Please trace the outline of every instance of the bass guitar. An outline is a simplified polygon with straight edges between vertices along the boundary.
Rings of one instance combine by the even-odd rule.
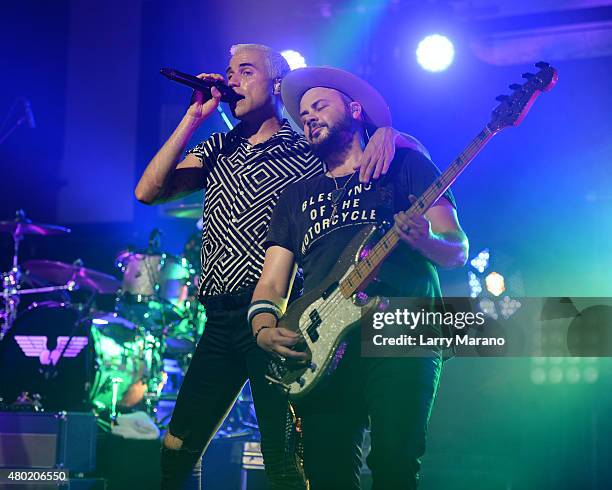
[[[377,231],[377,225],[369,225],[360,231],[345,249],[333,268],[321,285],[293,303],[279,320],[277,325],[302,334],[303,340],[295,348],[308,354],[309,362],[271,361],[269,381],[276,384],[288,393],[290,399],[296,400],[306,396],[317,387],[332,363],[337,349],[349,332],[358,326],[363,315],[367,315],[377,308],[382,299],[378,297],[368,298],[363,291],[376,274],[379,267],[399,243],[400,237],[392,227],[374,246],[366,246]],[[524,84],[511,84],[512,95],[500,95],[496,99],[501,103],[493,110],[491,120],[464,150],[412,205],[406,213],[410,216],[423,215],[445,192],[491,139],[495,135],[507,127],[519,125],[536,99],[542,92],[552,90],[557,80],[557,71],[544,61],[535,65],[539,70],[536,74],[528,73],[523,74]]]

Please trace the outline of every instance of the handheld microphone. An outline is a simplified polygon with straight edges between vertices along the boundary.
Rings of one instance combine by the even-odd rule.
[[[232,88],[221,82],[217,81],[211,81],[203,80],[197,77],[179,71],[171,68],[161,68],[160,73],[169,79],[178,83],[185,85],[202,92],[209,100],[212,97],[210,88],[214,86],[221,92],[221,101],[228,103],[234,103],[244,98],[244,96],[237,94]]]

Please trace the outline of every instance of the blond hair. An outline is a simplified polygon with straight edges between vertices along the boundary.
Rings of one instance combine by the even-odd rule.
[[[288,63],[282,55],[268,46],[260,44],[236,44],[230,47],[230,51],[231,57],[238,53],[245,50],[256,50],[261,52],[264,54],[268,67],[270,78],[275,79],[284,77],[291,71]]]

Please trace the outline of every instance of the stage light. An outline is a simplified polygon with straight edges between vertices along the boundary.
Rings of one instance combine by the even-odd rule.
[[[580,370],[576,367],[571,367],[567,369],[565,377],[566,377],[566,381],[571,384],[574,384],[579,382],[581,378],[581,374]]]
[[[504,277],[500,274],[496,272],[492,272],[486,276],[485,280],[485,284],[488,291],[495,296],[500,296],[505,290]]]
[[[563,370],[559,367],[553,367],[549,370],[548,375],[548,379],[550,383],[554,384],[558,384],[562,382],[564,378],[564,374]]]
[[[597,366],[587,366],[583,371],[583,377],[585,381],[585,382],[590,384],[594,383],[598,380],[599,376],[599,370]],[[592,361],[596,361],[598,359],[594,358],[586,358]]]
[[[491,299],[487,298],[482,298],[479,303],[480,310],[486,315],[496,320],[498,319],[498,316],[495,304]]]
[[[471,290],[470,295],[472,298],[476,298],[482,291],[482,287],[480,282],[476,275],[473,272],[469,271],[468,273],[470,292]]]
[[[498,304],[501,310],[501,314],[504,319],[508,319],[511,316],[521,307],[521,303],[517,300],[510,298],[509,296],[505,296]]]
[[[540,368],[536,368],[531,370],[531,379],[534,384],[544,384],[546,381],[546,372],[544,369]]]
[[[539,357],[532,358],[532,364],[530,376],[531,380],[534,384],[557,384],[564,383],[576,385],[577,384],[592,384],[597,382],[599,378],[599,369],[597,363],[597,358],[591,358],[569,357],[564,356],[562,357]]]
[[[484,249],[475,257],[469,263],[477,270],[482,274],[487,267],[489,262],[490,255],[489,249]]]
[[[286,59],[292,71],[297,68],[302,68],[307,66],[305,59],[300,53],[294,50],[285,50],[280,53]]]
[[[454,47],[451,41],[446,37],[438,34],[434,34],[426,37],[418,43],[416,52],[417,60],[423,69],[433,72],[439,72],[445,70],[452,64],[454,57]]]

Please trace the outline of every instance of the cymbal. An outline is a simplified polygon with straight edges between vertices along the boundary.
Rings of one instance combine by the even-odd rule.
[[[59,261],[39,260],[32,260],[25,262],[24,267],[29,273],[58,285],[62,285],[74,280],[80,288],[91,290],[101,294],[114,294],[120,288],[120,281],[113,276],[77,265],[64,263]]]
[[[176,218],[189,219],[198,219],[202,217],[203,207],[201,204],[180,204],[182,205],[173,206],[165,208],[164,211],[165,214]]]
[[[29,234],[46,236],[51,235],[56,235],[70,233],[71,231],[69,228],[56,225],[30,222],[29,220],[24,222],[14,221],[0,221],[0,233],[9,233],[13,235],[22,235]]]

